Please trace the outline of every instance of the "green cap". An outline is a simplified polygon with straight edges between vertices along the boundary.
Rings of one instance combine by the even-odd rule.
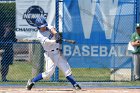
[[[136,29],[140,28],[140,23],[137,23],[136,25]]]

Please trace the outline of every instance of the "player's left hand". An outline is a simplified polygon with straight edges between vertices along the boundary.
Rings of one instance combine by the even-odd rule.
[[[56,33],[55,35],[55,39],[58,40],[62,39],[60,35],[58,34],[60,33]]]
[[[58,43],[62,44],[62,39],[60,35],[58,34],[60,33],[56,33],[55,35],[56,43]]]

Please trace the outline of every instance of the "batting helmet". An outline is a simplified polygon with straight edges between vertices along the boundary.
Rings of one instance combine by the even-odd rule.
[[[140,27],[140,23],[137,23],[136,25],[136,29],[139,29]]]
[[[40,17],[35,20],[35,25],[36,23],[37,28],[39,28],[43,27],[48,26],[48,22],[47,24],[45,17]]]

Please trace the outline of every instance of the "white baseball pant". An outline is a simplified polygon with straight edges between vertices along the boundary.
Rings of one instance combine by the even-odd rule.
[[[44,53],[46,64],[46,71],[42,73],[43,80],[44,79],[46,79],[47,77],[47,79],[51,77],[53,74],[55,70],[56,66],[64,73],[65,77],[66,77],[72,74],[71,69],[67,61],[64,57],[60,52],[59,50],[55,49],[56,50],[47,51]]]

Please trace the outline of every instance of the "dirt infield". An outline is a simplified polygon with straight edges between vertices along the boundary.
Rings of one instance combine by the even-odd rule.
[[[35,88],[30,91],[28,91],[23,88],[0,88],[0,93],[140,93],[140,89],[133,89],[119,88],[91,88],[93,89],[89,88],[83,89],[78,91],[78,90],[69,89],[59,88],[60,89],[52,88],[47,89],[43,88]]]

